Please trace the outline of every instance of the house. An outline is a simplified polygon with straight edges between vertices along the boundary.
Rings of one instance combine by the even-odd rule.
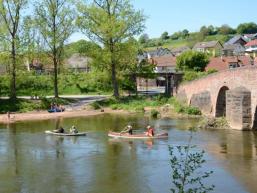
[[[154,57],[150,60],[152,64],[155,64],[156,66],[155,72],[158,73],[175,72],[176,72],[176,57],[172,55],[166,55],[164,56],[158,57]]]
[[[247,40],[245,41],[249,41],[247,42],[257,39],[257,33],[253,34],[244,34],[243,37]]]
[[[193,46],[193,50],[206,53],[214,57],[217,56],[221,55],[222,48],[223,48],[222,44],[218,41],[211,41],[207,42],[200,42],[196,43],[194,47]]]
[[[245,51],[246,55],[249,55],[255,58],[256,56],[257,58],[257,39],[253,40],[249,42],[245,45],[246,50]]]
[[[247,42],[247,41],[244,37],[240,35],[237,35],[235,36],[226,42],[224,45],[230,45],[241,44],[239,45],[244,46]]]
[[[149,59],[149,63],[153,64],[156,66],[154,71],[156,75],[156,78],[152,79],[147,79],[138,77],[137,80],[137,84],[138,90],[141,90],[150,87],[166,87],[167,90],[167,85],[170,85],[169,89],[170,89],[172,93],[175,87],[176,89],[178,85],[181,81],[182,79],[182,73],[176,71],[176,57],[171,54],[167,54],[167,55],[153,57]]]
[[[234,56],[245,55],[245,47],[240,44],[241,43],[238,43],[234,44],[224,44],[224,46],[222,50],[222,56]]]
[[[236,68],[245,66],[254,65],[254,61],[252,57],[248,56],[234,56],[230,57],[212,57],[210,60],[210,61],[205,70],[207,71],[211,69],[215,69],[215,70],[219,71]]]
[[[172,52],[174,56],[178,56],[184,52],[191,50],[188,46],[184,46],[182,47],[174,48],[170,51]]]
[[[81,54],[76,53],[74,54],[70,57],[64,61],[64,67],[67,69],[74,71],[85,72],[89,72],[90,70],[90,65],[89,65],[92,60],[91,58],[84,56],[79,55]]]
[[[157,48],[156,50],[148,51],[147,53],[148,59],[154,57],[158,57],[166,55],[173,55],[171,51],[172,50],[170,50],[167,48]]]

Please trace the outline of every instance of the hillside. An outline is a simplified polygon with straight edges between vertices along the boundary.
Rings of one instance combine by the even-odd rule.
[[[190,47],[191,49],[194,45],[194,44],[200,41],[211,41],[216,40],[221,42],[222,44],[235,35],[221,35],[217,34],[219,35],[210,35],[205,37],[201,40],[197,40],[197,38],[192,36],[190,36],[184,39],[181,38],[176,40],[169,39],[165,40],[160,40],[159,38],[151,39],[149,41],[148,45],[143,45],[143,47],[147,50],[155,50],[156,48],[161,46],[161,47],[170,49],[175,48],[186,46]],[[154,46],[151,46],[151,42],[152,44]]]

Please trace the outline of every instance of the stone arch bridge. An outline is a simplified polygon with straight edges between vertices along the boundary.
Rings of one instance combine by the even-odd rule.
[[[257,129],[257,66],[249,66],[247,67],[242,67],[234,69],[227,70],[212,74],[206,77],[183,84],[179,85],[176,96],[181,100],[193,106],[197,107],[201,110],[203,114],[208,115],[215,117],[220,117],[224,116],[227,120],[232,128],[242,130]]]

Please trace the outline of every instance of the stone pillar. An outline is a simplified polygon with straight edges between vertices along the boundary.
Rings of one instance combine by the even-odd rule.
[[[171,95],[171,91],[172,93],[171,88],[171,76],[169,75],[167,75],[165,79],[166,80],[165,91],[165,95],[168,97],[172,96]]]
[[[237,88],[232,90],[228,90],[226,93],[226,118],[230,126],[235,129],[242,130],[250,130],[251,128],[252,119],[251,112],[251,92],[245,88],[243,87],[239,87]]]

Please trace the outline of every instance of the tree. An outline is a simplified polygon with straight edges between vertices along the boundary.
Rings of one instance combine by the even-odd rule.
[[[143,34],[139,37],[139,41],[138,39],[139,43],[144,44],[148,42],[149,41],[149,37],[148,34]]]
[[[235,30],[228,25],[225,24],[223,25],[219,28],[218,29],[218,34],[227,35],[236,33],[235,32]]]
[[[200,33],[204,36],[206,36],[211,35],[212,31],[211,33],[211,28],[205,27],[207,26],[202,26],[200,29]]]
[[[237,33],[240,34],[248,34],[257,33],[257,24],[255,23],[252,22],[248,23],[244,23],[240,24],[237,28]]]
[[[168,32],[163,32],[161,36],[161,40],[165,40],[169,39],[169,37]]]
[[[77,23],[83,33],[94,42],[103,47],[101,54],[104,61],[104,65],[106,69],[110,72],[112,79],[113,90],[113,94],[117,99],[119,96],[119,89],[117,77],[117,70],[120,70],[119,65],[122,65],[122,61],[121,54],[123,51],[122,47],[122,43],[126,41],[135,35],[139,34],[143,31],[145,18],[141,12],[134,9],[129,0],[95,0],[88,5],[81,3],[78,6],[78,10],[80,14],[78,18]]]
[[[204,53],[190,50],[183,53],[179,56],[178,55],[176,65],[177,69],[185,71],[186,70],[203,71],[204,71],[209,61],[209,60],[208,56]]]
[[[40,32],[43,38],[46,43],[46,51],[48,51],[53,63],[54,69],[54,95],[56,99],[58,96],[58,67],[62,63],[63,51],[64,44],[74,31],[75,27],[74,23],[75,17],[74,10],[71,9],[72,5],[66,0],[41,0],[35,5],[36,19],[37,24]]]
[[[22,19],[23,18],[22,11],[25,7],[27,3],[27,0],[1,0],[0,3],[0,14],[5,30],[4,30],[6,34],[2,37],[8,45],[9,49],[11,53],[11,60],[10,71],[11,75],[10,88],[10,97],[13,101],[14,100],[16,99],[16,76],[17,58],[17,54],[19,47],[21,37]]]
[[[169,150],[171,158],[170,160],[172,172],[172,182],[174,186],[171,188],[171,192],[176,193],[206,193],[214,190],[215,186],[213,185],[207,186],[203,181],[211,175],[214,171],[209,171],[201,172],[200,168],[201,169],[206,161],[204,158],[204,151],[197,151],[195,146],[191,145],[192,137],[193,135],[191,130],[191,132],[188,144],[184,146],[177,146],[175,147],[169,146]]]
[[[185,38],[189,36],[189,31],[186,29],[185,28],[182,32],[183,38]]]

